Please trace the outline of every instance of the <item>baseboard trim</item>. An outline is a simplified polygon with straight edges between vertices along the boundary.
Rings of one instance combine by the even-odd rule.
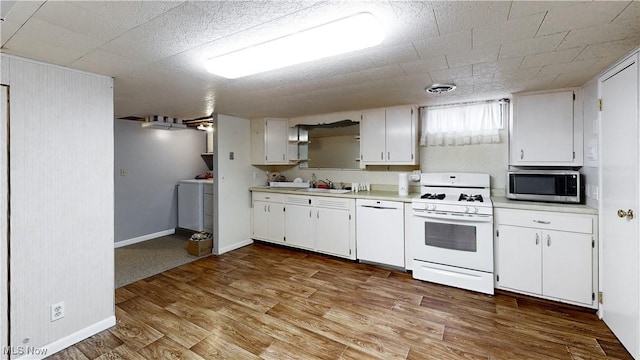
[[[16,359],[43,359],[71,346],[81,341],[98,333],[116,325],[116,317],[114,315],[87,327],[75,333],[49,344],[38,350],[38,354],[26,354]]]
[[[249,239],[246,240],[242,241],[225,247],[220,249],[217,250],[219,251],[215,254],[217,255],[221,255],[227,252],[232,251],[245,246],[249,245],[253,243],[253,240]]]
[[[129,239],[120,241],[114,243],[114,247],[117,248],[141,242],[159,237],[175,234],[175,229],[169,229],[164,231],[163,231],[145,235],[134,238]]]

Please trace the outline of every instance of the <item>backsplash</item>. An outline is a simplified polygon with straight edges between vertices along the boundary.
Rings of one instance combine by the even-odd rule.
[[[497,190],[504,190],[508,165],[508,151],[507,132],[504,130],[500,132],[501,143],[493,144],[484,144],[461,146],[438,146],[420,147],[420,172],[477,172],[491,174],[491,188]],[[269,171],[277,170],[291,180],[299,177],[309,181],[314,173],[318,180],[327,178],[336,183],[343,182],[347,184],[354,182],[368,182],[372,184],[398,185],[398,174],[402,172],[411,172],[419,167],[405,166],[376,166],[361,170],[319,169],[301,169],[297,167],[269,167]],[[410,185],[420,185],[411,181]]]

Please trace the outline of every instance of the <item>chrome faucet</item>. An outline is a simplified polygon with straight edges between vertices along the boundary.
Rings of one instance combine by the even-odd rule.
[[[325,180],[318,180],[321,182],[327,185],[330,189],[334,189],[334,184],[331,180],[327,179]]]

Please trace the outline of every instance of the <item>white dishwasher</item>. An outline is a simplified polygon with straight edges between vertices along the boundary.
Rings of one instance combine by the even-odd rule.
[[[356,236],[357,256],[359,260],[371,262],[403,268],[405,267],[404,216],[404,204],[400,202],[378,200],[362,199],[356,199]]]

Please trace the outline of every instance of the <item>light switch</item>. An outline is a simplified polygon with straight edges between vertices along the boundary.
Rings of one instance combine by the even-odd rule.
[[[234,160],[234,152],[229,152],[229,160]]]

